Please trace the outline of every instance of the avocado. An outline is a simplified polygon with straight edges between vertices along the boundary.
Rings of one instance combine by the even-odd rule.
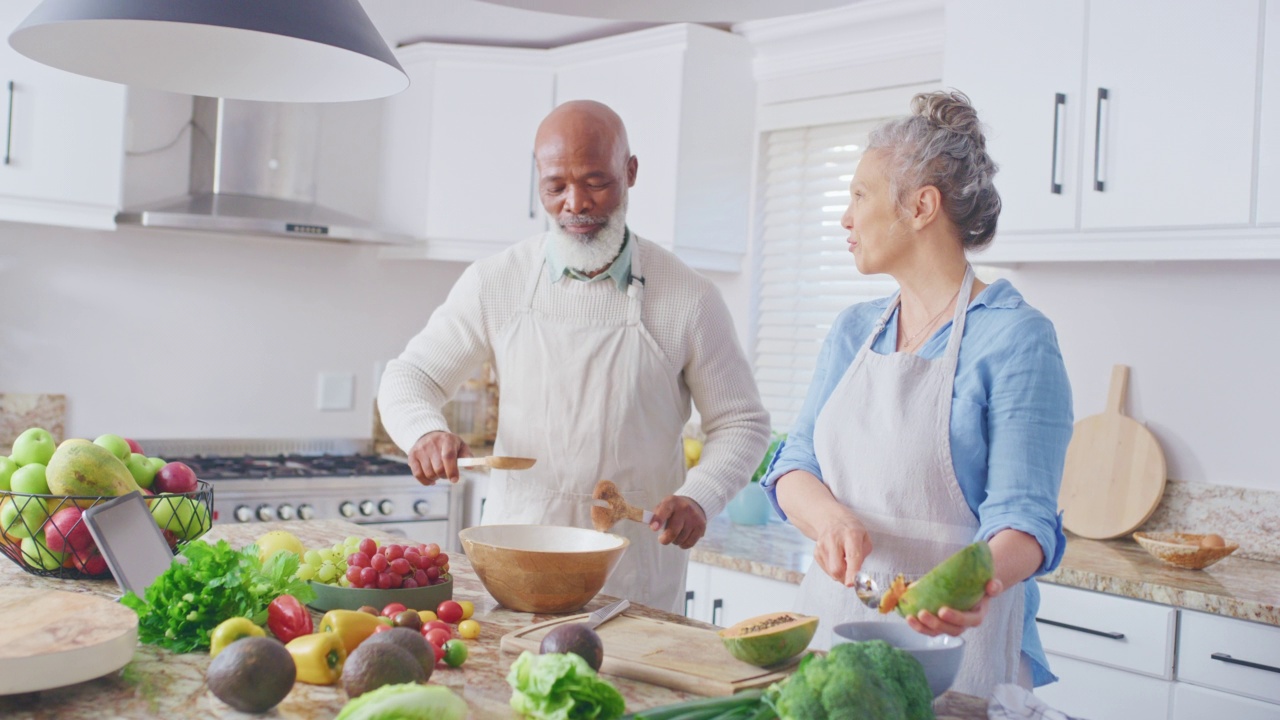
[[[367,641],[356,648],[347,658],[342,675],[342,685],[350,699],[385,685],[408,683],[421,683],[427,680],[421,664],[409,651],[391,642],[371,643]]]
[[[430,679],[436,663],[435,652],[419,632],[407,628],[399,627],[390,630],[373,634],[361,646],[371,644],[390,644],[401,648],[409,652],[422,666],[425,675],[423,682]]]
[[[599,671],[604,655],[603,644],[598,634],[584,623],[570,623],[554,627],[542,640],[540,646],[540,654],[561,653],[574,653],[586,660],[593,670]]]
[[[264,713],[277,705],[292,690],[296,677],[296,666],[290,653],[278,639],[264,637],[249,637],[237,641],[223,649],[211,662],[206,674],[206,682],[210,690],[218,699],[237,710],[249,713]]]

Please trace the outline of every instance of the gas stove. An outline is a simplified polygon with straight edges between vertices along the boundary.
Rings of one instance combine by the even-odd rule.
[[[276,521],[304,522],[321,519],[341,519],[423,543],[434,542],[452,551],[457,549],[457,533],[462,527],[463,488],[445,483],[426,487],[417,482],[404,459],[372,454],[370,441],[348,440],[291,441],[253,440],[140,440],[147,454],[185,463],[214,488],[214,523],[250,523]]]

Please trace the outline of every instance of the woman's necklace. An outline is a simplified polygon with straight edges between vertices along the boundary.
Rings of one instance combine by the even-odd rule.
[[[949,301],[929,322],[904,342],[900,352],[912,352],[915,341],[936,324],[951,304]],[[957,298],[959,293],[957,289]],[[899,307],[901,312],[901,304]]]

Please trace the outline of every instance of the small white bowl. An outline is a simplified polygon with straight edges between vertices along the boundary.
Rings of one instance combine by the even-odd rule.
[[[946,635],[931,637],[918,633],[904,623],[869,621],[844,623],[836,626],[833,631],[833,644],[874,640],[883,640],[895,647],[906,651],[918,660],[923,667],[931,690],[935,698],[946,692],[954,681],[963,658],[964,644],[963,638]]]

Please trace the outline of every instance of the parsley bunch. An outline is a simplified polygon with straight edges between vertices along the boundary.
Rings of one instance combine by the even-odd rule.
[[[139,613],[139,640],[180,653],[209,648],[210,632],[223,621],[233,617],[247,617],[260,626],[266,622],[268,604],[277,596],[287,594],[297,597],[304,605],[316,596],[308,583],[293,578],[300,562],[297,554],[285,551],[278,551],[264,563],[259,562],[256,544],[237,552],[224,539],[213,545],[203,542],[191,542],[180,551],[186,563],[177,560],[146,589],[142,598],[128,591],[120,602]]]

